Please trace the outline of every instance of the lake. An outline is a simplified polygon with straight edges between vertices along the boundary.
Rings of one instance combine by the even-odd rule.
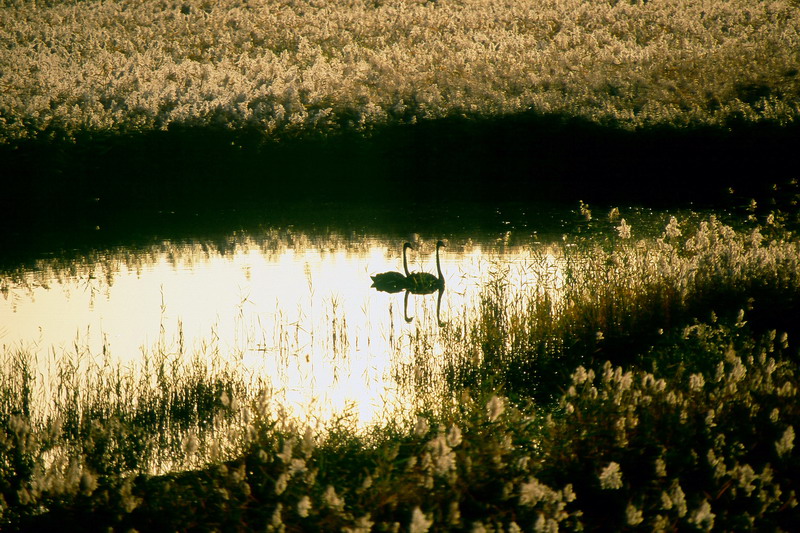
[[[289,224],[263,218],[229,229],[193,236],[191,230],[166,239],[153,232],[135,241],[54,250],[5,269],[0,278],[0,337],[6,366],[19,353],[33,354],[43,413],[66,368],[75,375],[110,372],[139,373],[160,356],[190,366],[199,359],[216,369],[234,373],[245,382],[269,391],[276,407],[301,420],[324,420],[344,411],[361,425],[400,418],[431,399],[437,385],[437,362],[448,356],[473,322],[488,280],[502,276],[507,291],[522,291],[534,284],[545,290],[557,290],[560,258],[551,243],[558,239],[558,230],[580,218],[569,210],[531,211],[530,206],[449,208],[442,218],[442,209],[419,207],[386,213],[348,211],[335,223],[314,210],[312,223]],[[435,244],[440,238],[447,244],[439,253],[445,291],[431,294],[386,293],[372,287],[371,275],[389,271],[403,272],[403,242],[413,243],[407,259],[409,271],[436,273]],[[411,221],[401,225],[413,231],[405,232],[385,223],[403,215]]]

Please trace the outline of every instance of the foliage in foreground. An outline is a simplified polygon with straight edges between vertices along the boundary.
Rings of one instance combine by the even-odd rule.
[[[602,225],[611,227],[611,236],[569,237],[561,249],[564,265],[560,278],[547,268],[532,268],[531,288],[520,295],[510,286],[508,272],[498,271],[482,294],[480,320],[462,326],[457,336],[469,349],[453,352],[448,373],[452,381],[461,385],[484,386],[486,381],[501,384],[508,392],[549,402],[568,386],[569,376],[576,367],[597,358],[625,365],[652,359],[647,347],[666,341],[665,334],[715,314],[732,321],[746,309],[756,329],[778,328],[795,334],[800,333],[794,317],[800,308],[800,244],[788,228],[798,223],[791,215],[771,213],[763,217],[766,223],[746,224],[737,230],[714,216],[695,224],[680,223],[674,216],[656,238],[633,238],[636,231],[614,210]],[[592,218],[587,206],[583,206],[588,218]]]
[[[130,383],[110,373],[66,389],[56,402],[66,416],[41,420],[26,407],[31,388],[30,366],[20,357],[0,382],[0,523],[15,529],[84,527],[89,514],[97,528],[156,530],[349,530],[353,531],[520,530],[787,530],[800,519],[797,499],[800,464],[794,441],[800,417],[797,330],[769,329],[769,323],[789,324],[800,282],[798,243],[782,213],[769,213],[765,224],[736,231],[713,217],[691,230],[672,219],[656,242],[634,241],[626,221],[614,219],[616,238],[571,258],[561,291],[568,296],[557,302],[538,290],[513,306],[503,308],[502,277],[489,287],[477,325],[449,325],[451,348],[462,342],[461,374],[478,376],[441,407],[419,415],[413,428],[393,424],[360,433],[346,417],[320,430],[296,426],[272,406],[267,394],[254,395],[223,372],[209,373],[197,366],[169,368],[155,360],[151,379]],[[164,475],[152,475],[152,458],[138,456],[136,445],[147,428],[166,434],[167,439],[150,442],[195,468]],[[544,401],[534,402],[547,378],[557,380]],[[542,371],[548,365],[567,378]],[[530,350],[539,343],[551,352]]]
[[[3,2],[0,31],[0,68],[3,72],[3,90],[0,94],[0,140],[88,131],[132,132],[183,126],[251,128],[273,137],[293,132],[357,130],[447,116],[490,116],[534,110],[635,127],[651,125],[722,125],[757,122],[790,123],[798,118],[800,23],[796,2],[785,0],[687,2],[680,0],[654,2],[554,0],[499,3],[493,0],[434,0],[208,2],[204,0],[146,1],[117,0],[110,2]]]
[[[543,410],[530,405],[515,407],[498,396],[474,401],[465,395],[458,404],[439,416],[420,416],[412,432],[387,427],[370,435],[355,436],[344,425],[322,437],[287,424],[255,403],[248,411],[250,418],[240,436],[243,453],[239,459],[215,464],[202,470],[164,476],[100,475],[84,465],[45,464],[34,456],[40,436],[32,431],[23,415],[4,415],[0,443],[3,447],[2,508],[4,520],[21,527],[64,525],[90,512],[97,527],[173,530],[348,530],[352,531],[521,530],[697,530],[788,529],[799,517],[797,499],[800,460],[794,445],[795,429],[800,421],[796,349],[784,335],[771,334],[756,341],[742,325],[698,324],[685,329],[680,347],[684,362],[668,369],[628,370],[607,363],[574,371],[571,385],[554,409]]]

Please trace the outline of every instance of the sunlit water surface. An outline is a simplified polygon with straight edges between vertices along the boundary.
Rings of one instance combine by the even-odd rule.
[[[45,389],[55,383],[58,361],[69,360],[88,371],[112,364],[129,370],[141,368],[145,359],[158,352],[173,357],[206,357],[239,373],[245,381],[271,388],[275,402],[299,419],[323,419],[346,410],[361,425],[404,416],[420,403],[414,380],[398,379],[414,370],[421,358],[433,362],[451,348],[454,335],[446,335],[448,328],[462,328],[477,309],[483,284],[499,269],[507,273],[511,290],[521,290],[529,283],[542,281],[542,268],[550,281],[557,280],[557,261],[545,245],[533,243],[511,246],[501,240],[477,243],[467,239],[450,239],[439,255],[446,286],[437,310],[437,295],[408,295],[383,293],[371,287],[370,275],[387,271],[402,271],[402,241],[378,237],[329,235],[315,237],[284,231],[253,235],[232,235],[223,242],[167,242],[140,249],[119,248],[68,261],[39,261],[34,267],[0,277],[0,342],[6,355],[24,350],[36,354],[39,385]],[[410,270],[435,273],[435,240],[416,239],[408,257]]]

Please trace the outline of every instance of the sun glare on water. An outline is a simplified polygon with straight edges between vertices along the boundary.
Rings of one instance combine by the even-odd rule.
[[[269,391],[274,403],[297,420],[324,420],[344,411],[361,425],[371,424],[414,408],[417,391],[398,375],[418,371],[419,360],[427,360],[432,369],[447,349],[447,332],[477,310],[480,288],[494,268],[509,270],[516,280],[508,286],[523,288],[530,269],[530,249],[451,243],[440,255],[446,286],[438,318],[435,295],[386,294],[371,287],[370,274],[403,270],[401,243],[378,240],[316,242],[296,237],[296,244],[276,246],[254,236],[224,250],[199,243],[164,243],[157,249],[136,252],[112,251],[67,269],[45,264],[5,279],[6,298],[0,302],[0,320],[10,333],[2,341],[6,352],[21,348],[36,353],[41,387],[54,383],[59,366],[66,360],[81,373],[114,365],[137,373],[155,353],[190,363],[198,357],[234,371],[246,382]],[[421,242],[409,253],[408,266],[412,272],[434,272],[433,243]]]

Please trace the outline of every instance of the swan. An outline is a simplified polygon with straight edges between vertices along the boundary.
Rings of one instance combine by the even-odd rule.
[[[414,294],[429,294],[444,289],[445,283],[440,264],[439,252],[440,248],[446,246],[444,242],[439,240],[436,245],[436,265],[438,277],[432,274],[424,272],[407,273],[407,289]]]
[[[377,274],[371,277],[373,282],[372,286],[378,290],[383,292],[394,293],[407,289],[409,272],[407,264],[407,249],[412,247],[410,243],[406,242],[403,246],[403,263],[405,275],[399,272],[391,271]]]

